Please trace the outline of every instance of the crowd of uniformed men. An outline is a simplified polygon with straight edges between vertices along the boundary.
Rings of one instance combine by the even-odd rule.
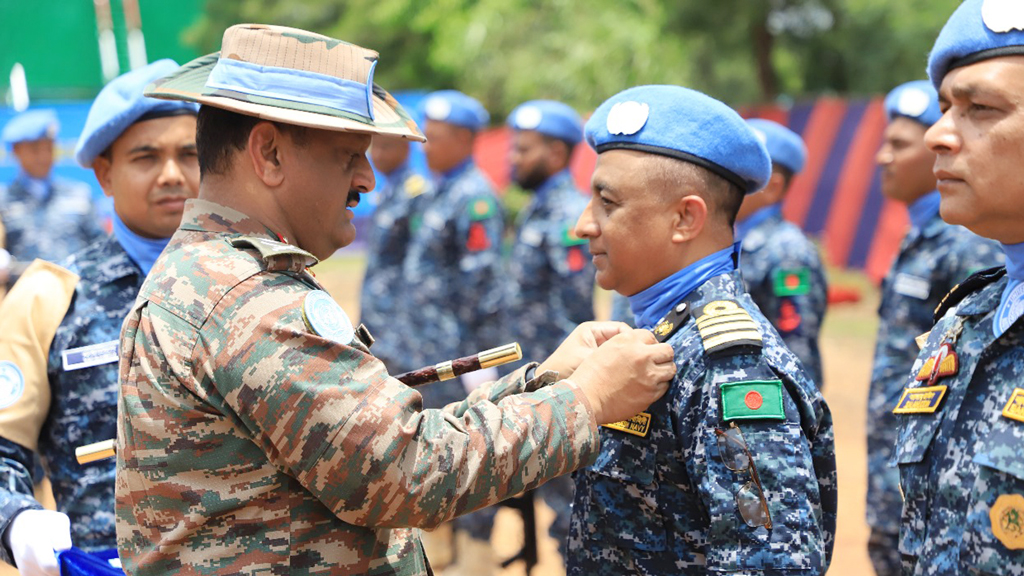
[[[22,169],[0,192],[4,248],[0,274],[10,287],[0,311],[0,557],[26,575],[58,574],[62,551],[114,549],[128,574],[433,574],[493,574],[498,566],[489,542],[494,504],[535,488],[557,513],[551,529],[569,574],[823,574],[830,564],[837,524],[836,466],[831,414],[824,400],[818,337],[827,302],[826,276],[816,245],[782,217],[781,204],[809,154],[799,135],[769,120],[748,120],[710,96],[677,86],[638,86],[609,97],[584,123],[571,106],[548,100],[525,101],[509,115],[511,177],[531,197],[507,230],[503,202],[473,160],[475,138],[491,121],[482,104],[455,90],[436,91],[423,99],[421,126],[371,77],[378,53],[300,29],[242,24],[226,30],[221,51],[182,66],[164,59],[115,79],[97,95],[74,153],[113,201],[112,234],[102,234],[85,185],[51,177],[58,120],[48,110],[27,111],[4,126],[2,137]],[[907,206],[911,224],[884,284],[868,409],[870,559],[878,575],[1024,574],[1024,205],[1024,9],[1014,0],[966,0],[943,27],[927,60],[928,79],[900,84],[884,100],[888,123],[877,157],[884,195]],[[359,316],[366,330],[356,329],[309,269],[355,238],[352,209],[376,187]],[[490,369],[412,389],[391,376],[514,340],[520,342],[528,362],[512,369]],[[588,195],[576,189],[568,166],[583,140],[598,153]],[[75,447],[116,437],[117,460],[77,465]],[[616,293],[612,322],[592,322],[594,282]],[[32,495],[41,472],[51,480],[58,511],[45,510]],[[423,141],[428,174],[410,167],[410,142]],[[455,538],[441,541],[429,532],[451,520]],[[376,183],[370,160],[386,180]]]

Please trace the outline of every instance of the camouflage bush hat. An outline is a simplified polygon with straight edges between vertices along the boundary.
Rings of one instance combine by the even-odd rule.
[[[240,24],[228,28],[224,33],[220,52],[206,55],[186,64],[170,75],[148,86],[144,95],[155,98],[194,102],[278,122],[320,129],[395,136],[420,141],[426,140],[414,121],[390,94],[373,83],[373,74],[378,58],[377,52],[308,31],[274,25]]]

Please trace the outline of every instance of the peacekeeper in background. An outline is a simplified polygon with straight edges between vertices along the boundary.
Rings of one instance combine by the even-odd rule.
[[[14,261],[26,263],[38,258],[52,262],[59,262],[88,245],[106,236],[100,225],[92,200],[90,188],[82,182],[55,177],[51,173],[55,158],[55,141],[60,127],[55,111],[47,109],[25,111],[5,124],[0,138],[17,159],[20,169],[16,178],[6,186],[0,186],[0,220],[4,224],[6,249]],[[8,281],[12,283],[18,278],[13,273]]]
[[[623,91],[602,104],[585,125],[586,140],[598,153],[589,205],[576,226],[577,236],[588,239],[600,287],[628,295],[639,327],[650,330],[675,350],[677,373],[666,395],[627,421],[603,426],[597,463],[577,473],[569,549],[569,575],[635,574],[664,575],[723,573],[762,574],[825,574],[834,547],[837,501],[833,431],[830,413],[815,383],[747,293],[737,267],[738,245],[733,242],[733,222],[744,196],[762,189],[771,177],[771,162],[763,144],[735,111],[704,94],[676,86],[642,86]]]
[[[893,406],[897,414],[898,430],[893,460],[899,465],[904,504],[899,543],[905,576],[974,574],[1012,576],[1024,574],[1024,398],[1024,325],[1019,318],[1024,310],[1024,122],[1024,12],[1019,2],[999,0],[967,0],[954,12],[939,35],[928,59],[929,78],[938,91],[942,115],[925,135],[926,146],[938,155],[933,168],[941,198],[941,218],[1001,243],[1007,265],[967,278],[946,297],[935,314],[938,319],[905,380],[905,392]]]
[[[403,574],[416,576],[429,573],[417,528],[435,526],[458,515],[487,506],[593,461],[598,449],[597,425],[624,419],[659,398],[674,370],[669,347],[656,344],[649,333],[610,323],[584,323],[543,365],[530,365],[441,410],[422,410],[422,395],[389,376],[337,305],[306,268],[354,240],[351,208],[375,183],[365,152],[376,134],[423,139],[415,124],[390,95],[370,81],[378,54],[354,45],[293,28],[240,24],[225,31],[221,51],[195,60],[151,87],[150,96],[200,102],[197,136],[201,177],[199,199],[189,201],[179,228],[143,286],[122,333],[116,481],[118,550],[128,574],[237,573]],[[259,70],[259,95],[250,88]]]
[[[408,296],[417,317],[402,329],[406,339],[402,349],[411,365],[418,367],[469,354],[503,344],[508,340],[508,332],[500,319],[503,308],[504,274],[501,258],[504,227],[502,211],[491,183],[474,162],[472,156],[476,134],[488,125],[489,115],[480,103],[461,92],[446,90],[430,93],[423,102],[425,143],[423,147],[428,167],[435,174],[435,190],[424,202],[422,218],[416,222],[405,264],[405,282],[415,287]],[[462,399],[480,380],[498,375],[494,368],[458,378],[421,387],[425,408],[437,408]]]
[[[74,154],[81,166],[92,168],[106,195],[114,199],[114,233],[80,251],[59,265],[37,259],[26,271],[0,307],[0,477],[7,479],[0,488],[0,526],[3,536],[0,556],[26,576],[60,574],[54,552],[73,545],[89,552],[110,549],[116,546],[114,512],[114,462],[101,461],[82,466],[75,461],[75,447],[115,437],[116,421],[118,340],[123,320],[130,310],[145,276],[181,220],[185,200],[198,193],[199,173],[195,142],[196,105],[145,98],[142,94],[146,84],[177,69],[176,62],[161,60],[117,78],[103,88],[92,105]],[[33,497],[33,453],[40,454],[51,481],[58,511],[45,510]]]
[[[998,243],[975,235],[964,227],[945,223],[939,215],[940,198],[933,169],[936,154],[925,145],[925,131],[942,116],[937,93],[927,80],[904,83],[887,94],[885,106],[889,120],[877,158],[881,173],[881,188],[885,197],[907,205],[911,227],[902,241],[896,258],[882,285],[879,312],[880,319],[869,394],[867,419],[868,463],[867,522],[872,529],[867,548],[878,576],[899,575],[902,563],[898,545],[902,498],[899,491],[899,470],[889,465],[896,439],[897,418],[892,411],[902,394],[908,371],[920,351],[914,339],[929,330],[933,323],[933,315],[943,296],[974,272],[1000,264],[1004,259]]]
[[[370,157],[374,167],[385,175],[386,183],[380,190],[377,203],[370,220],[370,230],[367,236],[367,263],[360,296],[360,321],[375,334],[374,355],[383,362],[391,373],[398,374],[418,369],[423,365],[412,364],[402,347],[406,342],[401,330],[393,330],[394,326],[410,326],[419,321],[415,312],[410,307],[409,292],[416,289],[416,282],[407,282],[403,275],[403,264],[411,239],[412,223],[421,217],[423,201],[430,196],[432,187],[428,180],[414,170],[409,163],[410,144],[406,138],[379,136],[374,138],[370,150]]]
[[[750,296],[779,333],[786,345],[803,363],[809,376],[819,388],[823,388],[823,374],[819,343],[819,336],[828,301],[826,273],[817,247],[798,226],[783,219],[782,205],[794,176],[801,172],[806,162],[806,148],[800,136],[784,126],[770,120],[750,119],[748,123],[765,145],[772,163],[772,173],[766,186],[756,193],[745,196],[736,218],[735,237],[741,244],[740,270]]]

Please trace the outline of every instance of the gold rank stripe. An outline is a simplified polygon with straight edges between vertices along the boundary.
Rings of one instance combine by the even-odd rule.
[[[705,327],[698,328],[700,334],[702,338],[707,338],[724,332],[733,331],[751,331],[749,330],[757,331],[757,324],[750,320],[739,321],[716,325],[704,328]]]
[[[648,433],[650,429],[651,415],[645,412],[641,412],[627,420],[606,424],[603,427],[623,432],[641,437],[645,437]]]
[[[1019,421],[1024,423],[1024,388],[1016,388],[1012,394],[1010,399],[1002,411],[1002,415],[1007,418]]]
[[[707,315],[702,316],[696,320],[698,328],[709,326],[725,322],[728,322],[740,320],[748,320],[753,321],[749,314],[743,310],[738,310],[738,311],[711,316]]]
[[[702,341],[706,352],[709,352],[715,348],[722,345],[742,340],[751,340],[761,342],[761,334],[755,330],[743,330],[745,331],[730,332],[711,337]]]

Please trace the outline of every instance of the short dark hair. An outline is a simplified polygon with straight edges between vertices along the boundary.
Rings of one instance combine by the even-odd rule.
[[[666,190],[684,190],[689,186],[697,186],[701,191],[701,195],[713,210],[718,212],[726,221],[730,227],[734,225],[741,204],[744,198],[744,192],[736,185],[703,166],[668,156],[652,156],[653,161],[648,178],[656,178],[659,185]]]
[[[221,175],[227,172],[231,155],[235,152],[245,150],[252,128],[264,119],[211,106],[203,105],[198,109],[196,143],[201,179],[208,175]],[[308,128],[271,121],[282,133],[288,133],[300,146],[307,141]]]

